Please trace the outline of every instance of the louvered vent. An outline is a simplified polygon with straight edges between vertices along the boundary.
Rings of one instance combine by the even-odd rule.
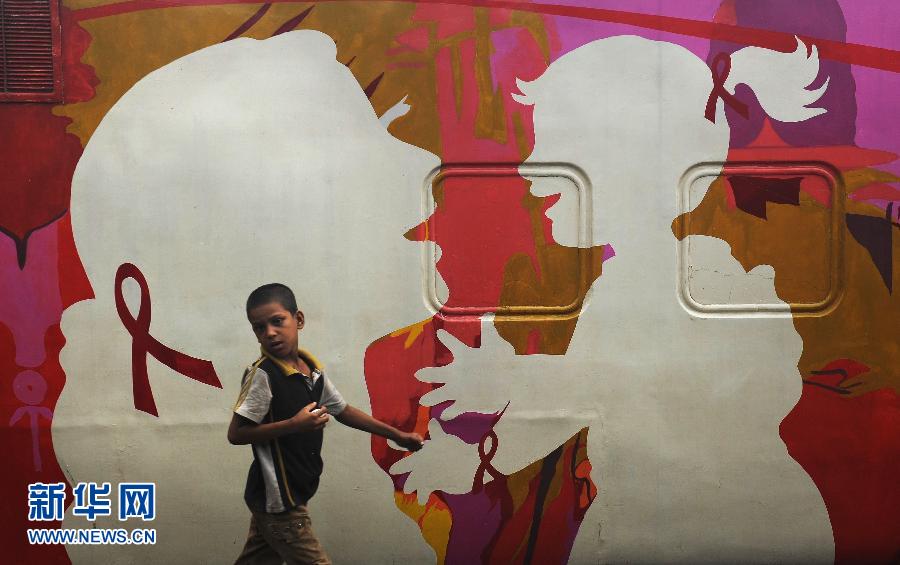
[[[58,10],[55,4],[58,0],[0,0],[0,99],[22,101],[52,100],[60,96],[59,36]]]

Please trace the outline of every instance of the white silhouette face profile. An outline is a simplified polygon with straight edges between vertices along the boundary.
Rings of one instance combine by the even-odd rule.
[[[521,102],[534,105],[535,148],[526,163],[571,163],[583,169],[590,181],[592,237],[587,246],[611,243],[618,252],[647,239],[655,221],[668,226],[676,214],[676,191],[680,175],[697,161],[725,159],[729,131],[723,117],[716,125],[703,118],[704,106],[711,87],[709,69],[687,50],[671,44],[649,42],[636,37],[624,36],[605,39],[581,47],[554,61],[543,75],[531,83],[519,83],[523,95],[515,97]],[[547,210],[547,216],[553,223],[553,237],[559,244],[574,247],[585,244],[576,240],[579,205],[575,192],[563,191],[558,202]],[[538,179],[532,183],[532,194],[550,197],[557,189]],[[668,189],[662,193],[655,192],[662,186]]]
[[[157,481],[160,513],[155,523],[161,542],[154,550],[156,562],[192,553],[220,563],[234,558],[231,540],[244,539],[247,514],[240,496],[251,450],[229,446],[223,437],[244,369],[259,353],[243,307],[248,293],[262,284],[279,281],[293,288],[307,321],[299,342],[322,359],[328,375],[351,403],[366,407],[363,355],[372,340],[431,316],[422,296],[422,246],[402,236],[431,212],[423,209],[423,182],[440,161],[433,155],[390,136],[350,71],[337,60],[334,41],[315,31],[296,31],[265,40],[238,39],[195,52],[145,76],[107,114],[87,146],[73,178],[72,213],[75,241],[96,297],[68,308],[62,324],[68,342],[60,357],[68,378],[54,418],[54,438],[59,459],[75,481]],[[212,362],[225,391],[189,379],[147,355],[147,370],[159,418],[135,410],[132,386],[132,338],[115,307],[115,272],[124,262],[134,264],[146,278],[149,295],[142,296],[135,281],[127,278],[120,289],[133,318],[143,306],[151,311],[149,334],[167,347]],[[349,449],[348,463],[330,470],[322,498],[363,483],[359,504],[383,505],[390,480],[372,462],[368,447]],[[388,539],[415,528],[398,515],[377,528]],[[199,500],[217,500],[212,521],[200,512]]]
[[[686,170],[698,163],[721,163],[727,155],[729,132],[722,99],[715,99],[714,122],[705,117],[705,108],[714,85],[707,64],[682,47],[664,42],[654,42],[631,36],[618,36],[596,41],[569,52],[552,63],[544,74],[531,83],[518,82],[522,95],[512,95],[519,103],[534,104],[535,148],[526,163],[570,163],[582,168],[590,179],[592,238],[586,246],[612,243],[617,252],[652,237],[647,228],[663,221],[667,227],[677,213],[679,181]],[[816,78],[819,68],[816,47],[809,52],[800,40],[793,53],[782,53],[759,48],[745,48],[733,54],[731,71],[724,85],[731,92],[740,81],[751,85],[767,112],[775,119],[790,122],[803,121],[826,111],[811,106],[827,89],[827,81],[818,89],[805,89]],[[553,222],[554,240],[571,248],[585,244],[577,241],[578,203],[572,190],[565,192],[546,214]],[[540,177],[532,186],[533,194],[547,197],[560,191]],[[692,204],[698,204],[703,194],[696,194]]]

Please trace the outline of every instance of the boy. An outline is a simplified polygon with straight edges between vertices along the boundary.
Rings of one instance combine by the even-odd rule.
[[[423,438],[417,434],[402,432],[347,404],[312,355],[298,348],[298,332],[304,325],[304,316],[297,306],[293,292],[285,285],[275,283],[256,288],[248,298],[246,308],[248,319],[262,349],[262,356],[244,374],[241,390],[228,431],[228,441],[234,445],[252,444],[254,459],[249,472],[244,497],[252,515],[248,539],[236,564],[269,563],[308,564],[331,563],[312,531],[306,504],[316,491],[323,466],[320,454],[325,426],[331,415],[345,425],[391,439],[404,448],[415,451],[423,446]]]

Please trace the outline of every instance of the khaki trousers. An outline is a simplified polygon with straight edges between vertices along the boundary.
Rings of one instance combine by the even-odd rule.
[[[275,514],[253,512],[246,544],[234,565],[279,565],[284,562],[290,565],[330,565],[331,561],[313,532],[307,506],[301,505],[290,510]]]

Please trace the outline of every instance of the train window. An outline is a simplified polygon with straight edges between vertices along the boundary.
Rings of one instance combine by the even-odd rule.
[[[57,0],[1,0],[0,5],[0,102],[54,102],[62,100],[62,93],[59,7]]]
[[[425,210],[431,210],[438,204],[437,220],[429,224],[430,233],[423,258],[425,299],[431,308],[447,316],[475,316],[494,311],[511,316],[570,318],[578,313],[590,284],[596,253],[590,253],[590,248],[591,228],[591,204],[590,185],[585,174],[575,166],[559,163],[490,164],[451,164],[434,171],[424,184]],[[477,287],[477,281],[496,280],[498,269],[503,271],[503,287],[500,306],[488,299],[478,304],[480,297],[448,300],[447,287],[438,271],[438,263],[447,249],[456,250],[446,239],[465,233],[472,237],[472,230],[503,229],[500,225],[486,226],[492,220],[480,217],[474,209],[471,215],[452,212],[441,213],[440,206],[451,191],[458,196],[464,192],[471,193],[460,201],[477,202],[481,199],[507,198],[503,191],[520,191],[524,208],[534,207],[520,212],[532,214],[532,226],[537,247],[561,252],[552,257],[553,267],[549,272],[537,273],[536,260],[525,253],[513,254],[504,265],[476,261],[468,257],[466,274],[470,279],[452,287]],[[568,241],[578,243],[566,249],[554,244],[541,219],[544,213],[539,197],[547,197],[543,202],[553,201],[555,233],[559,234],[561,226]],[[554,288],[537,289],[541,285],[546,286],[552,274]],[[488,257],[492,254],[480,251],[479,256]],[[492,272],[478,272],[481,267]]]
[[[675,225],[678,238],[678,296],[683,306],[694,315],[702,317],[736,316],[821,315],[833,309],[841,295],[842,254],[840,220],[843,199],[839,198],[840,174],[825,163],[770,162],[766,163],[707,163],[693,167],[681,178],[679,207],[681,213]]]

